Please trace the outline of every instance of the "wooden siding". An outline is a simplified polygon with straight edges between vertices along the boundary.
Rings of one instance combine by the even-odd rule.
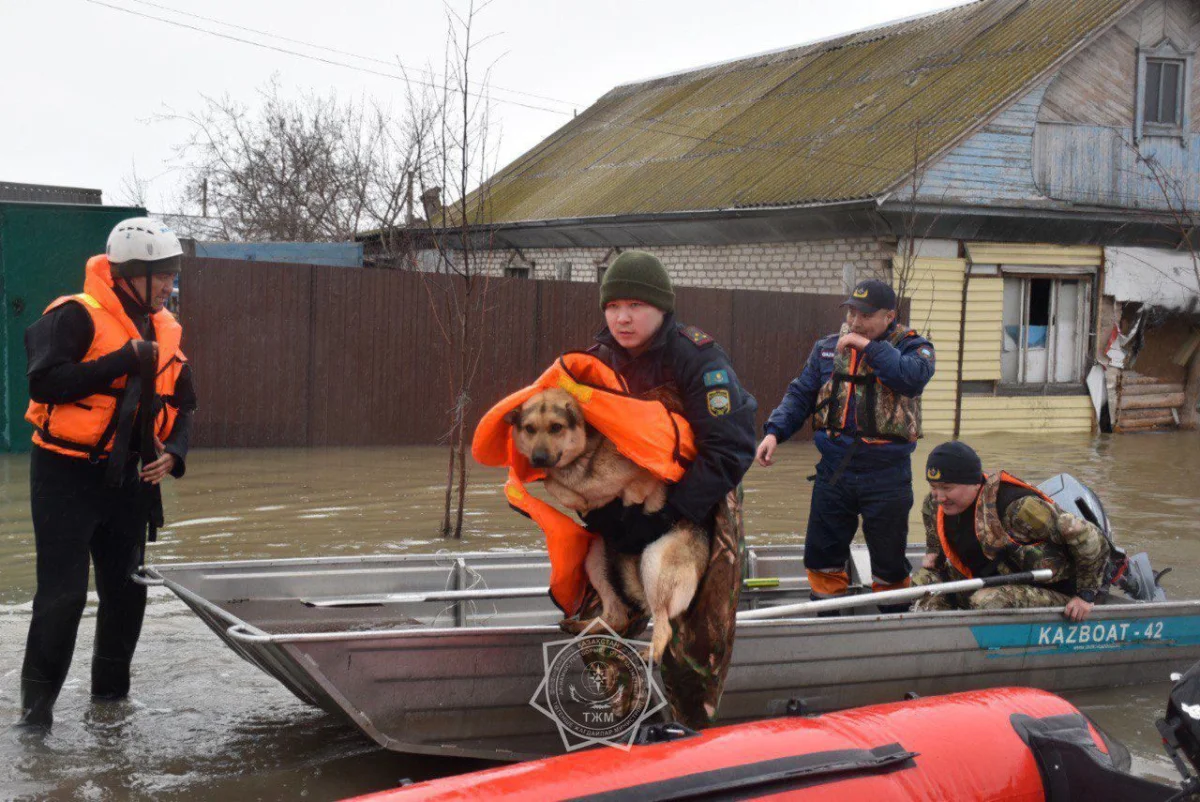
[[[966,395],[963,401],[963,412],[960,436],[964,438],[974,435],[999,432],[1017,432],[1031,434],[1091,433],[1094,412],[1091,400],[1087,395],[1069,396],[1039,396],[1017,397]]]
[[[1166,200],[1129,145],[1133,140],[1138,49],[1156,46],[1166,37],[1184,51],[1200,51],[1200,6],[1188,0],[1151,0],[1120,19],[1115,25],[977,132],[926,169],[920,193],[924,201],[990,205],[1032,204],[1050,206],[1058,202],[1154,210],[1166,209]],[[1187,142],[1165,137],[1146,137],[1140,145],[1144,155],[1156,157],[1170,176],[1184,176],[1186,203],[1191,207],[1200,206],[1200,59],[1193,59],[1190,123],[1191,133]]]
[[[1039,115],[1039,121],[1128,128],[1132,124],[1135,108],[1138,48],[1151,48],[1168,38],[1184,51],[1193,50],[1200,39],[1200,8],[1188,0],[1152,0],[1127,15],[1105,34],[1066,64],[1051,84]],[[1191,110],[1192,132],[1200,132],[1200,96],[1193,92]],[[1200,64],[1193,63],[1192,82],[1200,81]]]
[[[911,324],[934,343],[937,354],[937,369],[922,398],[924,427],[927,436],[952,434],[956,399],[962,290],[968,262],[962,259],[921,259],[916,262],[911,279]],[[993,432],[1035,433],[1060,433],[1091,432],[1093,410],[1088,396],[1025,396],[964,394],[960,430],[960,437]],[[967,321],[963,335],[963,381],[1000,381],[1000,351],[1002,342],[1003,278],[973,276],[967,287]]]
[[[1048,81],[1043,82],[988,123],[981,129],[928,168],[924,174],[920,189],[921,199],[935,203],[952,202],[980,205],[1009,205],[1013,203],[1046,200],[1034,182],[1033,159],[1033,134]]]
[[[962,283],[965,273],[966,261],[961,259],[918,259],[915,264],[910,282],[910,324],[929,339],[934,345],[937,356],[936,371],[922,398],[923,425],[926,432],[948,433],[953,431]]]
[[[1043,265],[1086,267],[1101,266],[1104,259],[1104,249],[1100,246],[1068,246],[1048,244],[974,243],[966,243],[967,256],[973,264],[1038,266]]]
[[[1038,117],[1039,122],[1055,122],[1129,128],[1133,123],[1137,59],[1136,52],[1141,34],[1143,13],[1139,10],[1128,15],[1096,42],[1064,66],[1047,89]]]
[[[964,354],[963,379],[967,381],[999,381],[1001,377],[1001,352],[1003,329],[1003,279],[999,277],[986,277],[972,276],[968,284],[967,307],[967,322],[965,330],[966,347]]]
[[[1038,185],[1053,199],[1072,203],[1158,210],[1169,208],[1162,190],[1138,160],[1138,154],[1130,145],[1131,131],[1098,126],[1083,126],[1053,123],[1040,123],[1034,138],[1035,168]],[[1186,147],[1178,138],[1150,137],[1143,139],[1141,149],[1144,155],[1154,157],[1168,176],[1184,178],[1182,185],[1187,208],[1196,208],[1200,203],[1200,134],[1189,134]]]

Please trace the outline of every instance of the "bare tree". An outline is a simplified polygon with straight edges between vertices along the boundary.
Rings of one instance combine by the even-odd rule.
[[[446,387],[449,404],[449,427],[444,437],[448,450],[444,512],[441,530],[443,537],[461,538],[468,478],[468,424],[473,402],[472,393],[483,355],[487,326],[489,283],[488,263],[493,243],[487,227],[490,194],[487,179],[494,171],[494,143],[490,129],[489,67],[475,80],[472,72],[477,49],[486,39],[478,39],[475,28],[478,14],[489,4],[470,0],[463,15],[448,7],[448,32],[444,71],[445,81],[435,105],[438,111],[428,154],[422,161],[422,197],[429,198],[429,190],[443,191],[451,203],[445,208],[429,205],[423,232],[436,254],[436,269],[422,273],[430,304],[440,335],[440,356],[446,372]]]
[[[205,215],[219,220],[225,239],[253,241],[352,241],[363,228],[395,226],[402,222],[403,177],[419,169],[418,160],[432,114],[427,110],[408,110],[404,116],[395,116],[389,108],[361,100],[341,101],[335,96],[306,95],[296,100],[285,97],[276,78],[259,91],[260,104],[253,109],[227,98],[204,97],[204,105],[198,112],[170,115],[191,124],[193,134],[176,152],[186,169],[185,198],[193,208],[203,208]]]

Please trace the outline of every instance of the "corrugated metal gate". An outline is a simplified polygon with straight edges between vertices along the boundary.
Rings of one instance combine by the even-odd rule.
[[[103,251],[109,232],[122,219],[146,214],[141,208],[92,205],[0,202],[0,451],[28,451],[32,429],[23,419],[28,400],[24,331],[56,296],[82,291],[86,259]]]
[[[437,324],[431,310],[430,291],[422,274],[400,271],[190,259],[185,266],[180,291],[185,350],[193,364],[201,401],[194,444],[209,447],[252,447],[429,444],[447,428],[448,393]],[[679,317],[706,330],[726,348],[741,379],[760,400],[760,425],[800,369],[816,337],[838,329],[842,296],[677,287]],[[471,425],[497,399],[534,379],[560,352],[587,347],[602,323],[596,284],[512,278],[488,281],[483,363],[474,390]]]

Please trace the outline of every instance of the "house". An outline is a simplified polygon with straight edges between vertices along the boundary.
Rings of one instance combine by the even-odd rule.
[[[839,295],[865,275],[888,275],[911,301],[910,321],[938,347],[939,370],[925,397],[926,430],[933,432],[1091,432],[1100,411],[1085,383],[1093,366],[1103,363],[1117,302],[1105,294],[1106,268],[1116,249],[1136,249],[1152,274],[1174,257],[1187,232],[1179,211],[1200,209],[1200,99],[1194,54],[1200,41],[1200,4],[1189,0],[981,0],[960,7],[784,50],[619,86],[496,175],[471,198],[482,218],[492,274],[595,282],[616,251],[634,246],[655,251],[680,284]],[[799,369],[808,344],[798,342],[791,358]],[[1187,370],[1200,372],[1200,354]]]

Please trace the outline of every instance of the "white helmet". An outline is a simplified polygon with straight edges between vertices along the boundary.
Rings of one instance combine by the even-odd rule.
[[[107,242],[106,253],[110,264],[117,265],[132,261],[143,262],[155,262],[182,256],[183,250],[180,241],[174,232],[160,220],[147,217],[126,219],[119,223],[110,234]]]

